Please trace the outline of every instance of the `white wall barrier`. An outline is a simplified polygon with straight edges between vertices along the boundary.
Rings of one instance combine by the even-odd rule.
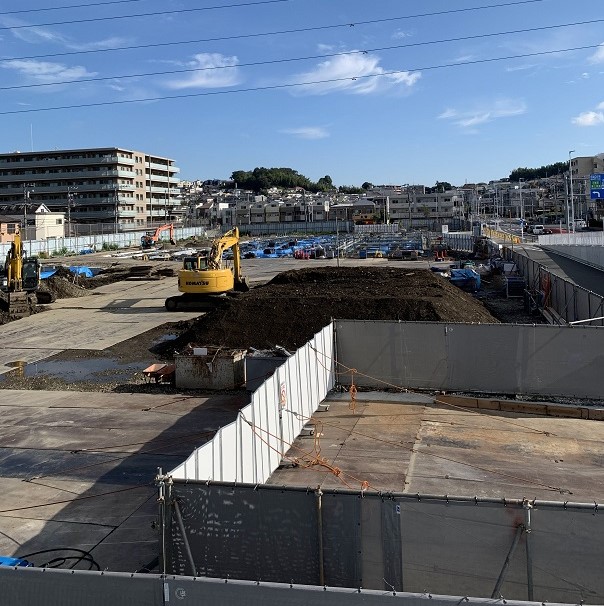
[[[151,230],[144,231],[122,232],[110,234],[93,234],[67,238],[50,238],[43,240],[28,240],[24,242],[24,251],[26,255],[33,256],[44,254],[50,257],[66,249],[70,253],[80,254],[84,251],[90,251],[99,252],[103,250],[103,246],[108,247],[115,246],[122,248],[133,246],[140,247],[141,237]],[[196,236],[206,237],[206,230],[202,227],[193,227],[189,228],[174,228],[176,241]],[[11,243],[2,243],[0,247],[0,257],[5,257],[10,248]]]
[[[236,421],[220,429],[212,440],[195,450],[186,461],[168,473],[176,479],[193,480],[208,480],[228,482],[265,483],[281,462],[282,456],[288,449],[329,391],[333,388],[335,379],[333,356],[334,352],[333,324],[329,324],[277,369],[273,375],[252,394],[250,404],[241,410]]]

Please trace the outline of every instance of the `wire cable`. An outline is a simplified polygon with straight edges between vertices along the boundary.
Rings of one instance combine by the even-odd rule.
[[[152,43],[148,44],[75,51],[37,55],[32,55],[17,57],[1,58],[0,62],[57,57],[128,50],[135,50],[168,46],[192,44],[243,39],[319,31],[333,29],[345,28],[389,22],[413,18],[444,14],[448,12],[459,12],[454,10],[437,13],[428,13],[421,15],[395,17],[373,20],[343,23],[320,26],[264,32],[182,41]],[[470,10],[478,10],[503,7],[522,3],[506,3],[506,4],[478,7]],[[548,0],[528,0],[528,2],[539,2]]]
[[[60,505],[102,497],[117,494],[142,488],[153,487],[154,482],[146,483],[106,492],[80,496],[69,499],[60,500],[44,503],[0,510],[0,514],[8,513],[12,513],[17,511],[21,511],[40,508],[55,505]]]
[[[71,109],[132,104],[156,101],[176,100],[180,99],[206,97],[222,95],[298,88],[321,84],[326,84],[350,81],[365,80],[371,78],[382,78],[387,76],[396,75],[417,71],[428,71],[453,67],[482,64],[515,59],[564,53],[599,48],[601,44],[596,44],[569,48],[519,54],[500,57],[411,68],[403,70],[394,70],[377,74],[369,74],[293,83],[214,91],[207,91],[199,93],[191,93],[179,95],[167,95],[154,97],[97,102],[17,110],[0,111],[0,115],[12,115]]]
[[[110,5],[114,5],[127,4],[137,2],[144,2],[148,0],[108,0],[110,1],[84,4],[65,5],[61,6],[48,7],[24,9],[0,12],[0,16],[4,16],[18,14],[25,14],[69,9],[80,8],[93,8],[104,7]]]
[[[120,80],[134,78],[192,73],[247,67],[277,64],[355,55],[365,55],[369,53],[396,50],[420,46],[424,46],[477,39],[503,36],[521,33],[530,33],[538,31],[600,23],[604,23],[604,19],[600,19],[573,23],[505,31],[429,41],[357,50],[289,58],[277,59],[208,67],[190,68],[178,70],[169,70],[154,72],[95,77],[44,83],[38,83],[0,87],[0,90],[9,90],[46,87],[82,83]],[[10,61],[5,59],[0,61]]]
[[[159,11],[126,15],[111,16],[72,20],[52,22],[38,24],[18,25],[0,27],[0,30],[17,30],[62,25],[68,25],[127,19],[133,19],[141,17],[163,16],[174,14],[184,14],[196,12],[255,6],[261,5],[285,3],[294,0],[259,0],[255,2],[244,2],[232,4],[174,10],[170,11]],[[544,0],[526,0],[535,2]]]

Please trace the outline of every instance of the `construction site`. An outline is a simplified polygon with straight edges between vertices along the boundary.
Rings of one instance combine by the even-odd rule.
[[[170,310],[166,302],[180,293],[183,261],[126,259],[98,254],[85,260],[99,270],[88,278],[57,260],[57,271],[40,286],[57,300],[14,322],[4,315],[1,389],[4,417],[0,471],[5,489],[0,501],[0,554],[33,564],[0,569],[11,599],[33,599],[42,586],[58,605],[64,592],[95,592],[104,603],[194,603],[200,599],[331,604],[357,599],[376,604],[386,599],[459,601],[516,600],[604,604],[604,588],[599,570],[602,439],[604,413],[597,376],[602,363],[600,326],[551,326],[519,297],[505,297],[497,272],[483,273],[481,293],[460,289],[433,269],[434,257],[394,260],[385,256],[345,258],[241,258],[233,271],[250,289],[221,296],[209,310]],[[261,355],[264,365],[251,376],[242,359]],[[471,250],[438,263],[449,263],[471,256]],[[207,265],[194,271],[218,271]]]

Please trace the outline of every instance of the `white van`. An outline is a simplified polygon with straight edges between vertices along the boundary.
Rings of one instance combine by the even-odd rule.
[[[543,225],[537,224],[532,227],[532,233],[535,235],[543,235],[545,232],[545,228]]]
[[[587,224],[585,220],[580,219],[576,219],[574,222],[575,230],[587,228]]]

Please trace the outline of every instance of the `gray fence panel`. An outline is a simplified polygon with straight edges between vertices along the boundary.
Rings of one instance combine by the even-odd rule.
[[[66,570],[50,570],[31,568],[13,569],[0,567],[0,605],[5,606],[143,606],[164,606],[163,586],[155,576],[151,578],[145,575],[106,575],[94,572]]]
[[[533,325],[485,325],[337,320],[337,358],[340,368],[356,368],[355,380],[358,386],[380,388],[391,385],[414,389],[458,390],[492,393],[577,397],[602,399],[601,382],[594,380],[604,367],[603,332],[602,327]],[[349,383],[348,375],[342,374],[343,384]]]
[[[486,597],[503,595],[507,599],[604,604],[604,577],[601,573],[601,548],[604,520],[595,507],[587,504],[429,496],[328,490],[322,493],[322,525],[318,526],[319,496],[316,491],[265,486],[233,486],[175,482],[173,495],[180,502],[190,549],[199,574],[221,578],[351,587],[393,592],[401,591]],[[174,542],[182,542],[177,519],[168,519],[168,533]],[[171,567],[175,570],[186,570],[186,549],[180,549]]]
[[[455,596],[444,596],[432,594],[397,593],[378,591],[283,584],[245,582],[170,576],[165,578],[158,575],[128,575],[121,573],[105,573],[50,569],[16,568],[18,569],[0,567],[1,606],[82,606],[164,606],[176,603],[185,606],[195,606],[210,604],[218,606],[347,606],[358,603],[366,606],[378,606],[383,603],[392,604],[393,600],[402,606],[457,606],[461,603],[471,606],[492,606],[493,600]],[[527,606],[526,602],[505,601],[507,606]],[[563,606],[551,603],[547,606]]]
[[[604,298],[548,271],[546,268],[524,255],[508,248],[504,252],[505,257],[516,263],[519,273],[525,278],[529,288],[544,290],[546,295],[545,307],[550,309],[566,322],[571,322],[604,316],[604,313],[594,313],[594,309],[604,309]],[[590,326],[604,326],[604,319],[591,322]],[[542,287],[547,284],[547,289]]]
[[[449,504],[445,502],[415,502],[401,501],[390,506],[400,505],[401,511],[400,519],[405,567],[405,591],[427,591],[447,594],[452,593],[487,597],[491,595],[515,536],[517,526],[523,522],[524,517],[522,507],[469,502]],[[507,598],[527,599],[526,564],[523,542],[515,551],[500,593]]]
[[[358,587],[363,586],[360,554],[361,546],[361,538],[359,530],[360,506],[360,500],[357,494],[340,495],[328,492],[322,499],[323,552],[324,560],[324,583],[329,586],[352,587]]]
[[[595,508],[591,511],[587,510],[580,511],[559,509],[534,510],[531,517],[531,532],[534,586],[534,599],[544,601],[550,596],[558,601],[578,603],[584,600],[588,603],[604,604],[604,566],[602,552],[602,543],[603,517]],[[571,562],[573,574],[569,576],[569,566]]]
[[[360,386],[376,386],[374,378],[378,378],[381,387],[393,386],[423,388],[444,388],[448,383],[448,355],[446,347],[446,325],[438,323],[406,323],[352,321],[338,320],[336,324],[337,367],[341,374],[338,378],[339,383],[350,384],[350,369],[357,369],[361,374],[355,373],[354,378],[355,383]]]
[[[197,574],[217,578],[230,578],[281,582],[292,579],[301,584],[317,584],[319,577],[317,538],[316,498],[313,492],[276,490],[272,491],[258,491],[249,486],[229,486],[199,483],[191,484],[174,483],[172,497],[179,503],[187,542],[192,553]],[[168,538],[168,570],[173,574],[191,574],[185,541],[172,511],[172,533]],[[292,554],[295,554],[295,567],[292,567]]]

